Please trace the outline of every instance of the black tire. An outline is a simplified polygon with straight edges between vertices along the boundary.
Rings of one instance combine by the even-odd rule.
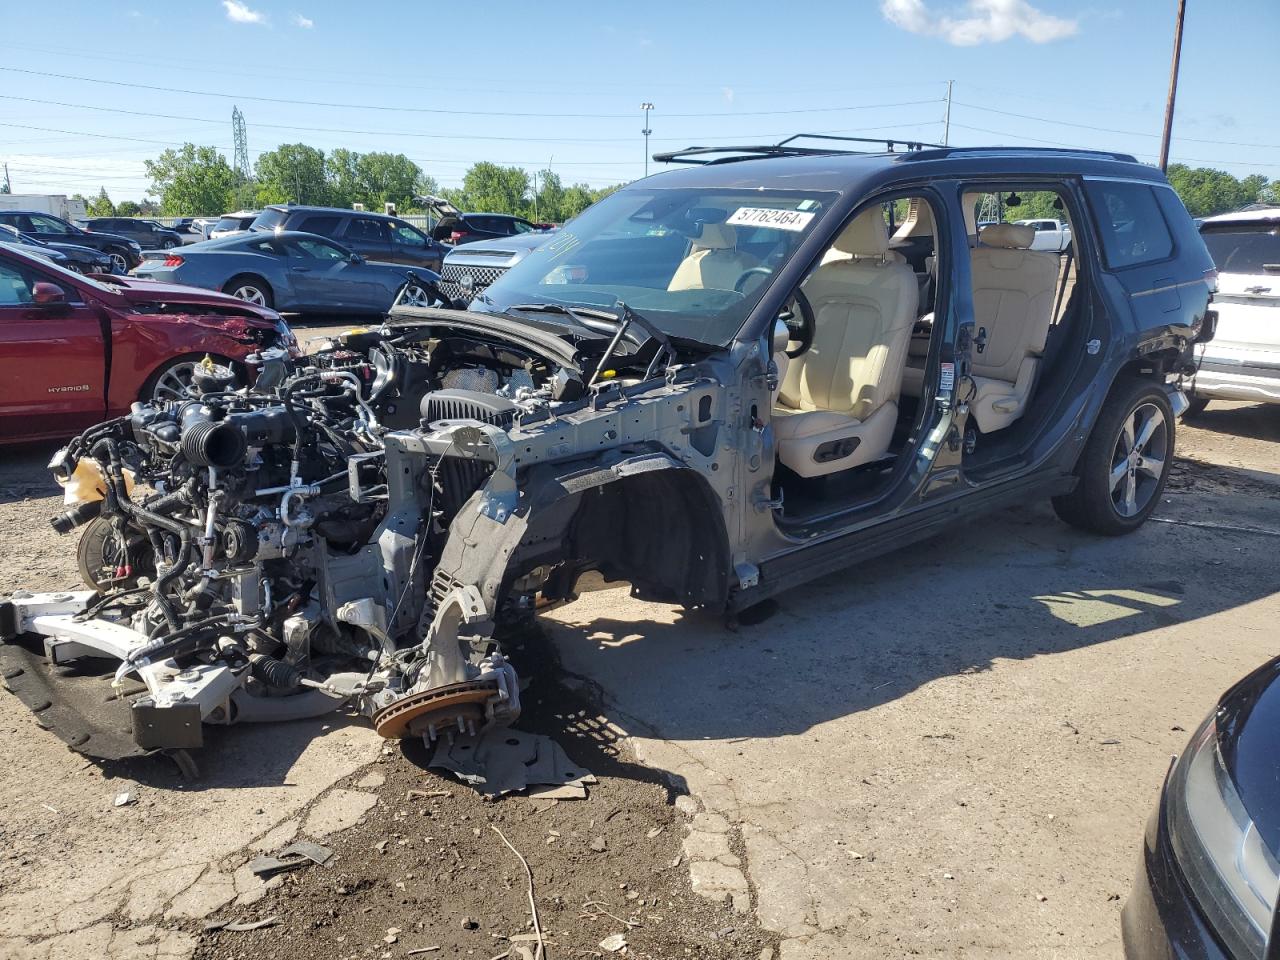
[[[127,534],[127,550],[122,544],[114,523],[110,518],[100,516],[91,521],[83,530],[77,548],[77,560],[80,574],[85,585],[100,592],[115,587],[135,587],[140,576],[154,577],[154,567],[151,544],[143,531],[130,527]],[[126,562],[130,570],[122,577],[116,577],[114,572]]]
[[[171,250],[177,245],[173,240],[165,239],[161,245],[161,249],[166,250]]]
[[[261,277],[249,274],[233,276],[223,287],[221,291],[227,294],[267,308],[274,308],[274,297],[272,289],[268,283]],[[243,292],[248,289],[255,289],[261,296],[261,301],[244,296]]]
[[[1052,499],[1055,512],[1065,523],[1102,535],[1114,536],[1131,533],[1142,525],[1158,504],[1172,464],[1175,440],[1175,419],[1167,395],[1160,385],[1147,380],[1134,379],[1118,382],[1103,407],[1076,467],[1077,484],[1073,492]],[[1161,421],[1153,426],[1145,444],[1138,443],[1157,413]],[[1132,436],[1128,454],[1124,456],[1125,436]]]
[[[1208,399],[1192,395],[1188,397],[1189,403],[1188,407],[1181,416],[1181,420],[1189,420],[1199,416],[1204,413],[1209,403]]]

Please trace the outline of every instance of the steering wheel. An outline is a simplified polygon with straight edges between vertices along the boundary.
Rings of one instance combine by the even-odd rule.
[[[736,293],[743,294],[748,278],[754,275],[769,276],[773,273],[771,268],[763,266],[756,266],[749,269],[742,273],[736,281],[733,288]]]
[[[798,345],[785,351],[786,357],[795,358],[809,350],[813,342],[816,324],[814,314],[810,303],[804,293],[797,287],[792,297],[778,317],[785,325],[791,334],[791,341]]]

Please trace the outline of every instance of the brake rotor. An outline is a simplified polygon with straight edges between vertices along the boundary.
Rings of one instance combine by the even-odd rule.
[[[485,704],[499,692],[498,680],[492,679],[458,682],[437,687],[401,698],[373,713],[372,720],[378,734],[387,739],[402,739],[427,734],[434,736],[435,731],[451,727],[463,730],[473,730],[485,719]]]

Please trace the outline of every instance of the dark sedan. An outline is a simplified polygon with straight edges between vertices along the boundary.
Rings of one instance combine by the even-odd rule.
[[[1128,960],[1199,958],[1212,960],[1262,960],[1269,933],[1276,929],[1274,915],[1280,884],[1280,660],[1273,659],[1228,690],[1168,772],[1158,807],[1150,821],[1135,886],[1123,912],[1123,942]]]
[[[72,244],[48,243],[26,235],[8,225],[0,224],[0,242],[14,244],[27,248],[27,252],[43,258],[47,254],[60,254],[62,259],[50,257],[53,261],[66,268],[82,274],[99,274],[112,273],[115,266],[110,255],[92,248]]]
[[[405,303],[428,305],[436,301],[435,286],[439,275],[423,269],[367,260],[333,241],[306,232],[284,231],[277,233],[249,233],[193,244],[167,254],[152,253],[134,272],[134,276],[222,291],[254,304],[288,312],[371,314],[386,312],[412,273],[420,280],[405,292]]]

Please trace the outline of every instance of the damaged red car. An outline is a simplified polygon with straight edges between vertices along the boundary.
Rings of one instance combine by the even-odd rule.
[[[0,248],[0,444],[67,437],[94,423],[127,413],[133,402],[180,398],[204,357],[231,368],[241,380],[249,376],[261,351],[277,348],[299,356],[298,341],[278,313],[211,291],[117,276],[86,277],[8,248]]]

